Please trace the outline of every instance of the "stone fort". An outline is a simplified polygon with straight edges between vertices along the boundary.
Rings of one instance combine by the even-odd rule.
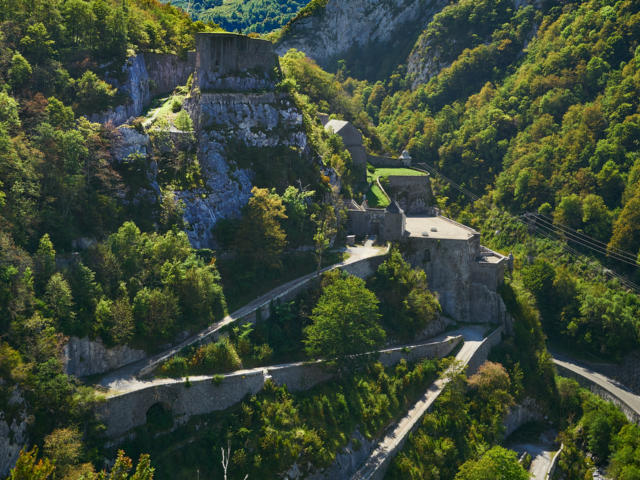
[[[481,245],[479,232],[443,216],[433,204],[433,196],[429,176],[389,176],[389,188],[396,196],[385,209],[367,207],[366,200],[360,205],[352,200],[346,204],[348,217],[347,233],[359,237],[376,236],[379,241],[397,242],[409,262],[415,267],[423,268],[426,273],[430,289],[437,292],[444,314],[457,322],[486,323],[505,323],[507,314],[505,307],[497,291],[504,280],[505,270],[512,268],[512,260]],[[398,200],[398,196],[403,199],[402,206]]]
[[[251,38],[243,35],[224,33],[197,33],[196,38],[195,83],[202,91],[213,90],[264,90],[273,88],[280,74],[279,62],[273,48],[273,44],[269,41]]]

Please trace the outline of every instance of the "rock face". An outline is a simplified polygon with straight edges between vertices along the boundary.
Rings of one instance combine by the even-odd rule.
[[[170,92],[177,86],[185,84],[189,76],[193,71],[195,63],[195,53],[190,53],[183,59],[173,54],[162,54],[146,53],[136,55],[129,58],[122,67],[122,75],[125,80],[121,82],[114,78],[106,78],[110,83],[118,88],[118,92],[128,97],[125,103],[107,111],[92,115],[88,118],[93,122],[104,123],[110,122],[117,126],[127,122],[130,118],[139,116],[150,103],[153,97]]]
[[[199,162],[206,185],[203,189],[176,192],[185,205],[184,219],[189,225],[187,232],[192,245],[197,248],[207,248],[215,245],[211,230],[220,219],[237,217],[250,197],[253,184],[253,173],[247,164],[240,165],[243,156],[232,150],[251,148],[276,148],[289,147],[304,156],[308,153],[308,141],[303,124],[303,117],[288,94],[275,92],[276,73],[279,67],[272,45],[268,42],[235,35],[199,34],[197,38],[197,57],[194,87],[183,105],[194,122]]]
[[[506,438],[519,428],[527,423],[535,421],[542,421],[544,418],[542,411],[534,399],[527,397],[519,404],[511,407],[503,423],[505,428],[504,438]]]
[[[119,346],[112,348],[107,348],[100,340],[94,341],[87,338],[82,338],[71,337],[64,348],[64,363],[65,373],[80,377],[104,373],[145,358],[146,354],[143,350],[136,350],[126,346]]]
[[[336,457],[333,463],[328,467],[307,477],[310,480],[329,480],[343,478],[350,478],[366,460],[373,450],[377,443],[376,439],[369,440],[356,430],[348,444]],[[302,475],[294,476],[300,472],[292,468],[287,474],[287,478],[293,479],[298,478],[303,478]]]
[[[0,409],[0,477],[4,477],[15,464],[21,449],[28,443],[25,403],[19,391],[15,388],[11,393],[7,402],[7,409]],[[9,412],[13,412],[10,416]]]
[[[205,186],[175,192],[184,205],[184,216],[190,241],[195,248],[210,248],[215,246],[212,229],[220,219],[238,217],[249,199],[254,182],[254,173],[247,162],[243,162],[242,149],[266,149],[287,148],[297,151],[301,157],[310,158],[308,143],[301,114],[288,94],[277,92],[277,81],[281,78],[278,59],[270,42],[232,34],[197,34],[197,51],[184,60],[172,55],[147,54],[132,57],[126,69],[127,79],[120,89],[129,93],[132,101],[94,120],[119,123],[139,114],[153,95],[172,91],[176,86],[185,84],[193,72],[194,78],[192,88],[183,105],[193,121],[194,132],[181,132],[173,128],[169,130],[149,130],[148,135],[126,125],[119,127],[120,140],[113,150],[116,161],[123,162],[130,154],[139,154],[147,159],[146,178],[127,201],[157,206],[162,197],[158,179],[158,166],[153,159],[156,153],[170,154],[187,151],[195,151]],[[153,137],[168,137],[168,141],[155,141]]]
[[[343,57],[346,52],[352,48],[363,48],[369,45],[390,43],[395,37],[409,37],[409,42],[412,46],[419,32],[428,22],[435,12],[439,11],[448,2],[441,0],[329,0],[325,8],[316,14],[296,20],[290,25],[277,45],[276,50],[281,56],[292,47],[302,51],[322,65],[326,65],[330,60]],[[398,58],[400,64],[406,59],[406,52],[405,58]]]

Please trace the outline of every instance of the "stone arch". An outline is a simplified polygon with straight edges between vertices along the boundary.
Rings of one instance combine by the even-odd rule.
[[[157,401],[148,408],[146,412],[146,426],[150,432],[158,432],[170,430],[173,426],[173,414],[171,406],[167,402]]]

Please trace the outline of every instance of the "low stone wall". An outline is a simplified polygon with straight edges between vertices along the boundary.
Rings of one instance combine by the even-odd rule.
[[[241,324],[254,323],[259,319],[266,320],[270,317],[271,311],[271,304],[280,302],[282,303],[292,301],[301,293],[317,284],[320,277],[315,274],[309,274],[304,279],[287,289],[266,299],[250,311],[236,319],[235,323]],[[347,264],[343,264],[323,269],[322,273],[335,269],[342,270],[350,274],[358,277],[364,279],[371,277],[386,257],[386,253],[375,257],[371,257]],[[219,338],[219,332],[214,332],[213,337],[203,337],[199,343],[208,343]]]
[[[544,480],[548,480],[552,479],[557,468],[559,460],[561,456],[561,454],[564,448],[564,444],[561,444],[560,448],[554,455],[545,476]]]
[[[623,400],[610,391],[600,385],[572,370],[556,362],[555,365],[558,372],[561,376],[563,376],[574,379],[582,386],[603,399],[611,402],[619,408],[625,415],[629,421],[640,425],[640,414]]]
[[[401,159],[397,158],[382,156],[368,154],[367,159],[368,163],[378,168],[399,168],[408,166]]]
[[[395,437],[392,445],[381,452],[373,453],[368,462],[359,469],[354,475],[350,477],[353,480],[382,480],[393,459],[402,449],[410,434],[418,428],[421,424],[420,418],[415,418],[415,423],[408,425],[401,430],[400,434]],[[489,353],[492,348],[501,342],[504,327],[500,326],[481,342],[481,343],[466,362],[468,375],[472,374],[478,369],[480,365],[486,361]],[[445,376],[439,379],[429,388],[428,392],[435,392],[435,395],[430,398],[424,412],[429,411],[446,386],[449,380]],[[459,353],[457,358],[462,361]]]
[[[226,409],[241,401],[245,396],[257,394],[264,387],[265,381],[270,380],[279,385],[286,385],[290,391],[305,391],[331,378],[332,373],[324,368],[321,362],[280,365],[236,372],[222,376],[222,382],[215,381],[215,376],[192,377],[188,383],[183,380],[175,380],[157,381],[145,388],[109,397],[97,407],[97,412],[106,425],[106,435],[113,440],[126,435],[129,431],[146,423],[146,414],[152,406],[159,404],[171,411],[177,425],[184,424],[191,416],[209,413]],[[444,341],[387,349],[380,352],[379,359],[385,366],[392,366],[404,359],[411,362],[427,358],[438,358],[446,356],[462,341],[462,337],[458,336]]]
[[[501,343],[504,330],[504,326],[501,325],[483,340],[481,345],[474,353],[467,363],[467,375],[471,375],[475,373],[482,364],[487,361],[488,356],[492,348],[493,348]]]

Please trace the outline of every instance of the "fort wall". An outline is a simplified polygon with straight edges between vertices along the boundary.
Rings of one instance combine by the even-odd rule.
[[[248,395],[254,395],[264,388],[265,381],[270,380],[277,385],[286,385],[290,391],[304,391],[332,378],[333,374],[319,362],[312,362],[273,366],[236,372],[220,376],[208,376],[192,377],[189,381],[168,379],[153,382],[145,388],[109,397],[97,407],[97,413],[106,425],[106,435],[111,439],[121,438],[133,429],[146,424],[146,415],[150,408],[158,404],[171,411],[177,425],[185,423],[190,417],[227,409],[239,402]],[[462,336],[457,336],[438,342],[433,342],[384,350],[379,353],[379,360],[386,366],[393,366],[403,359],[412,362],[428,358],[440,358],[447,355],[462,342]]]
[[[588,378],[556,362],[555,365],[557,370],[560,375],[576,380],[581,386],[590,390],[590,391],[603,399],[611,402],[619,408],[625,415],[629,421],[640,425],[640,414],[630,405],[624,400],[602,386]]]
[[[271,42],[237,34],[219,33],[197,33],[196,38],[196,58],[195,62],[196,76],[196,84],[202,90],[224,90],[243,91],[273,89],[279,76],[279,62]]]
[[[425,175],[419,176],[406,176],[394,175],[388,177],[388,185],[384,188],[388,194],[392,199],[396,200],[407,215],[412,215],[427,214],[431,211],[431,207],[434,203],[434,199],[429,176]]]

